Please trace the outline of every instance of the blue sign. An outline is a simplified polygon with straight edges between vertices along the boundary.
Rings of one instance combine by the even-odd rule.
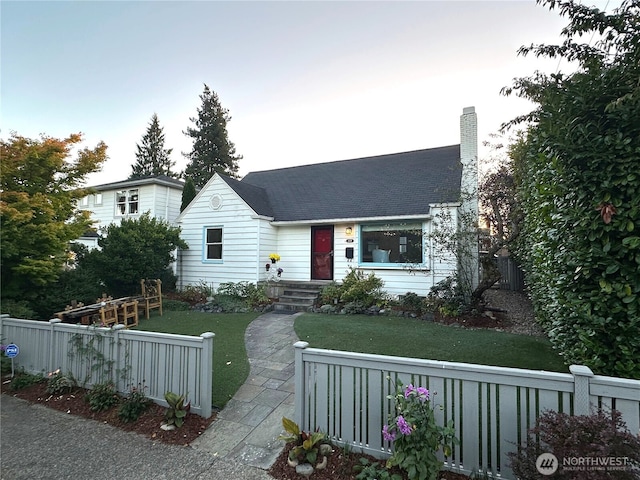
[[[10,344],[5,347],[5,355],[10,358],[13,358],[17,356],[19,352],[19,347],[15,344]]]

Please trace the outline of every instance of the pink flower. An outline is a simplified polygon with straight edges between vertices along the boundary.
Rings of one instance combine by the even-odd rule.
[[[383,438],[387,441],[394,441],[396,437],[396,433],[394,432],[390,432],[387,425],[385,425],[382,430],[383,436]]]
[[[429,399],[429,390],[423,387],[418,387],[417,390],[418,395],[420,396],[421,401],[424,401]]]
[[[412,392],[416,390],[416,388],[411,384],[409,384],[406,388],[404,393],[404,397],[407,398],[408,398],[411,393]]]
[[[399,415],[397,419],[397,424],[400,431],[403,435],[409,435],[413,432],[411,427],[406,421],[402,415]]]

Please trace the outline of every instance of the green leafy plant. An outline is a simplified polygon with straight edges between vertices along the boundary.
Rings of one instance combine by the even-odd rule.
[[[640,436],[632,434],[626,426],[619,411],[613,410],[608,414],[600,409],[589,415],[572,415],[551,411],[547,411],[538,418],[535,426],[528,431],[526,445],[519,448],[517,452],[508,454],[514,474],[522,480],[533,480],[541,477],[536,467],[537,457],[543,453],[553,453],[562,464],[562,458],[625,458],[625,468],[608,471],[579,472],[563,470],[561,464],[553,479],[568,480],[576,478],[630,480],[638,478],[637,471],[640,466]],[[580,473],[584,476],[575,476]]]
[[[396,384],[396,394],[388,396],[395,401],[395,410],[390,419],[390,423],[384,426],[382,431],[384,439],[393,443],[393,454],[387,462],[387,467],[398,466],[406,472],[409,479],[426,480],[435,480],[443,465],[437,456],[437,452],[442,449],[445,456],[450,456],[453,444],[458,443],[451,420],[445,427],[436,423],[430,392],[425,387],[416,387],[411,384],[404,386],[399,379]]]
[[[91,410],[97,412],[107,410],[120,402],[120,398],[116,390],[116,388],[113,382],[104,382],[106,383],[97,384],[92,387],[92,389],[87,392],[85,399],[89,404]]]
[[[18,390],[29,387],[38,383],[45,381],[45,377],[40,375],[32,374],[24,372],[17,373],[11,381],[11,385],[10,383],[11,390]]]
[[[182,426],[190,409],[190,402],[185,404],[186,395],[179,395],[172,392],[166,392],[164,397],[168,404],[169,405],[164,415],[165,425],[169,426],[174,425],[178,428]]]
[[[213,296],[214,292],[212,286],[203,280],[200,280],[197,284],[185,286],[183,289],[176,293],[177,299],[180,301],[185,302],[191,305],[206,303],[207,299]]]
[[[571,73],[556,72],[546,75],[536,71],[533,76],[515,79],[513,87],[504,90],[535,102],[536,109],[519,119],[527,119],[526,135],[522,147],[523,153],[515,164],[517,192],[525,216],[517,254],[522,259],[527,282],[536,310],[536,316],[567,363],[586,365],[599,374],[640,379],[638,320],[640,313],[640,217],[638,159],[640,148],[640,124],[637,113],[640,109],[637,80],[640,76],[639,50],[640,26],[640,4],[636,1],[624,1],[612,12],[603,12],[596,8],[586,8],[578,2],[543,0],[541,4],[553,10],[557,7],[568,23],[561,31],[562,40],[559,45],[534,45],[520,48],[519,54],[572,60]],[[602,41],[586,42],[596,34]]]
[[[7,345],[2,344],[0,347],[0,374],[4,375],[11,372],[12,368],[12,363],[10,358],[6,356],[5,350]]]
[[[91,327],[87,330],[91,335],[85,335],[77,333],[72,335],[69,341],[68,357],[72,359],[78,359],[78,361],[85,365],[84,378],[80,378],[80,386],[85,387],[93,378],[93,382],[98,382],[110,377],[113,366],[115,362],[104,355],[104,344],[105,340],[113,344],[113,337],[107,335],[95,327]]]
[[[437,312],[446,316],[455,316],[459,315],[469,308],[469,304],[461,287],[456,275],[452,275],[439,282],[431,288],[425,301],[425,307],[428,311]]]
[[[144,385],[140,385],[137,387],[132,387],[128,395],[123,399],[118,411],[118,417],[126,423],[137,421],[140,416],[143,413],[150,407],[153,402],[147,397],[144,391]]]
[[[269,299],[266,293],[264,286],[258,286],[254,283],[243,281],[241,282],[226,282],[219,285],[215,298],[215,302],[222,305],[226,303],[232,304],[235,303],[245,307],[256,308],[269,304]]]
[[[60,369],[55,372],[52,372],[49,376],[47,383],[46,392],[55,395],[59,395],[70,392],[79,386],[77,382],[71,373],[65,374],[60,373]]]
[[[188,311],[192,309],[189,303],[184,301],[176,300],[163,299],[163,310],[170,311]]]
[[[413,292],[408,292],[400,298],[399,305],[402,309],[402,310],[412,312],[418,315],[421,315],[425,309],[425,299],[419,296]]]
[[[298,461],[300,463],[308,463],[314,466],[318,461],[320,456],[322,456],[320,446],[327,443],[327,439],[326,434],[318,431],[314,432],[307,432],[301,431],[297,423],[283,416],[282,421],[283,428],[288,435],[280,435],[279,439],[289,443],[293,443],[294,445],[289,452],[289,459]]]
[[[356,480],[402,480],[402,476],[396,473],[392,473],[378,462],[372,462],[366,458],[363,457],[359,459],[360,465],[354,466],[354,471],[359,472],[356,476]]]
[[[384,284],[383,280],[375,276],[374,273],[366,274],[359,270],[350,267],[342,283],[333,282],[323,288],[320,295],[320,299],[323,304],[334,304],[337,302],[349,306],[344,313],[361,313],[373,305],[384,305],[388,302],[389,298],[382,288]]]

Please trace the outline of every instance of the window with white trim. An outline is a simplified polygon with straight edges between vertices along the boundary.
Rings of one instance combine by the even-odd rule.
[[[102,205],[103,200],[103,196],[102,193],[96,193],[94,196],[94,205]]]
[[[138,214],[139,208],[139,202],[138,189],[132,189],[130,190],[123,190],[116,193],[116,215],[129,215]]]
[[[222,250],[223,242],[222,227],[208,227],[205,231],[205,255],[204,260],[222,260]]]
[[[80,204],[83,207],[88,207],[89,203],[89,196],[86,196],[81,199]]]
[[[423,263],[424,259],[423,231],[422,223],[406,223],[394,223],[362,225],[360,229],[360,241],[361,263],[387,264],[394,263],[411,263],[416,264]]]

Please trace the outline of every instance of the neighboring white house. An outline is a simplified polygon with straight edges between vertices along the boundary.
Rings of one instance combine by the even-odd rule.
[[[294,281],[341,280],[351,267],[374,273],[385,282],[385,288],[390,294],[401,295],[411,291],[424,296],[434,284],[450,275],[456,268],[455,258],[427,239],[442,212],[456,224],[461,207],[477,213],[477,200],[460,206],[461,191],[477,192],[477,121],[474,107],[464,108],[461,118],[461,144],[423,150],[249,173],[240,181],[216,173],[176,220],[190,249],[180,252],[177,275],[180,287],[205,282],[217,288],[220,283],[246,281],[255,283],[266,279],[270,253],[282,256],[278,266],[284,270],[281,278]]]
[[[163,175],[139,179],[122,181],[89,187],[96,192],[83,198],[79,201],[78,208],[90,211],[93,222],[92,230],[86,233],[77,241],[91,248],[97,248],[98,230],[113,223],[119,224],[123,218],[137,218],[142,214],[148,212],[153,217],[164,220],[174,225],[180,211],[184,182]]]

